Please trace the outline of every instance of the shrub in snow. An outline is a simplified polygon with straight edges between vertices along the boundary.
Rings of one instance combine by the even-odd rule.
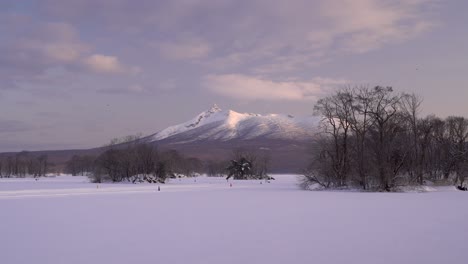
[[[247,179],[250,174],[251,176],[252,166],[252,162],[248,160],[244,157],[243,157],[239,160],[231,160],[231,163],[227,169],[228,170],[228,174],[227,179],[231,178],[232,177],[235,179]]]

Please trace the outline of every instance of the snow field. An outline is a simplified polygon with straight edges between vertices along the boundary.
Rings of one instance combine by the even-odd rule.
[[[233,188],[224,179],[201,177],[194,179],[172,180],[157,192],[157,185],[143,184],[103,184],[99,185],[87,183],[85,178],[64,176],[36,181],[29,179],[0,179],[0,263],[10,264],[25,263],[43,264],[114,263],[299,263],[464,263],[467,252],[468,216],[467,193],[445,188],[430,193],[378,193],[303,191],[298,189],[295,175],[277,175],[277,180],[262,184],[258,181],[231,181]]]

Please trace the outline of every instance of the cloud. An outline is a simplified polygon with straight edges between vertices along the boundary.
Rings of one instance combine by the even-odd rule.
[[[43,46],[43,48],[44,54],[49,58],[55,60],[55,61],[70,62],[76,61],[79,58],[82,48],[80,45],[71,43],[48,43]]]
[[[7,90],[16,89],[17,87],[17,85],[13,80],[4,78],[3,80],[0,80],[0,91],[3,90]]]
[[[342,85],[346,81],[321,78],[316,78],[310,81],[305,82],[301,81],[274,81],[259,77],[250,76],[239,74],[227,74],[223,75],[208,75],[203,78],[203,83],[204,87],[213,92],[231,98],[241,100],[258,100],[275,101],[290,100],[294,101],[301,100],[311,100],[324,93],[329,89],[338,85]]]
[[[72,25],[60,22],[45,22],[43,23],[39,23],[32,26],[32,31],[24,35],[18,35],[10,39],[10,44],[14,50],[20,54],[25,58],[33,59],[48,65],[57,63],[72,62],[76,60],[84,53],[90,49],[87,44],[80,40],[78,34]],[[14,32],[20,34],[24,25],[13,25],[11,26],[19,32]]]
[[[206,0],[162,1],[142,1],[138,6],[129,0],[111,1],[112,5],[100,5],[91,0],[84,0],[72,5],[58,0],[48,0],[46,14],[57,17],[77,19],[81,17],[87,17],[104,30],[113,30],[143,36],[142,40],[156,43],[160,54],[165,58],[177,60],[192,59],[204,59],[212,63],[214,67],[232,68],[241,65],[248,65],[253,68],[261,67],[263,72],[292,71],[305,66],[310,66],[309,61],[314,61],[325,56],[331,57],[338,52],[361,53],[380,48],[388,44],[399,43],[415,37],[431,29],[437,22],[432,13],[438,0],[319,0],[315,1],[301,0],[255,0],[244,2],[229,0],[220,1]],[[292,66],[285,69],[278,67],[277,56],[281,56],[283,61],[292,60],[288,64]],[[305,58],[300,63],[298,57]]]
[[[211,0],[189,2],[191,4],[174,3],[169,6],[177,11],[175,17],[166,21],[164,30],[169,38],[174,36],[170,33],[180,31],[184,34],[202,35],[204,42],[179,41],[176,36],[174,41],[165,42],[160,48],[161,54],[172,59],[186,59],[201,58],[214,68],[230,69],[242,67],[251,73],[275,74],[295,71],[299,69],[318,65],[344,53],[364,53],[390,45],[410,40],[432,29],[437,23],[431,12],[435,0],[356,0],[314,1],[296,0],[292,1],[254,0],[245,5],[236,1],[221,1],[215,5]]]
[[[15,133],[29,131],[33,129],[34,128],[30,125],[21,121],[15,120],[0,120],[0,134],[9,133]]]
[[[126,85],[120,86],[114,86],[106,88],[99,89],[98,91],[99,93],[110,94],[132,94],[136,95],[141,94],[146,94],[151,91],[149,90],[144,86],[140,84],[132,84],[125,86]]]
[[[6,37],[0,46],[0,75],[1,79],[13,82],[21,81],[44,72],[49,68],[59,66],[66,66],[74,63],[81,55],[89,50],[89,46],[80,39],[76,31],[71,25],[61,22],[38,22],[27,16],[10,15],[0,16],[0,22],[9,26],[7,27],[0,27],[0,34]]]
[[[157,93],[166,93],[172,91],[177,87],[177,83],[175,79],[169,79],[156,83],[150,83],[152,84],[144,83],[132,83],[128,85],[122,85],[120,84],[114,85],[104,88],[99,89],[98,92],[108,94],[126,94],[141,95],[145,95]]]
[[[72,62],[78,59],[81,55],[89,50],[89,46],[82,41],[80,39],[74,27],[69,24],[60,22],[45,22],[34,26],[36,31],[25,37],[21,36],[16,43],[21,50],[24,51],[34,52],[41,56],[43,60],[51,64],[54,63],[63,63]]]
[[[83,59],[83,62],[86,67],[91,70],[98,73],[121,73],[125,71],[125,67],[120,63],[118,58],[114,56],[109,56],[98,54],[94,54],[92,55],[87,57]]]
[[[0,87],[24,86],[24,83],[35,84],[44,76],[50,80],[55,79],[45,73],[51,69],[64,68],[70,78],[79,80],[99,79],[99,74],[120,74],[126,83],[160,83],[165,79],[174,78],[174,71],[183,79],[193,78],[210,73],[235,72],[250,76],[260,75],[266,78],[299,76],[305,72],[350,53],[363,53],[412,39],[432,29],[437,21],[433,16],[434,4],[437,0],[290,0],[263,0],[241,1],[227,0],[139,1],[138,6],[132,0],[74,1],[47,0],[36,9],[14,8],[7,13],[0,12],[0,35],[5,39],[0,46]],[[102,77],[100,86],[108,86],[111,81]],[[129,60],[137,62],[141,68],[127,65]]]
[[[139,93],[144,92],[146,89],[140,85],[138,84],[132,84],[134,85],[130,85],[128,89],[129,91]]]
[[[339,1],[328,1],[323,4],[321,10],[323,17],[331,23],[327,31],[311,31],[309,34],[311,40],[325,41],[330,44],[340,42],[338,44],[340,48],[349,52],[363,53],[378,48],[386,44],[394,43],[409,39],[429,30],[437,24],[431,18],[425,7],[436,1],[429,0],[399,0],[395,1],[375,0],[343,0]]]
[[[177,83],[175,79],[168,79],[159,83],[159,84],[157,88],[162,91],[169,91],[173,90],[177,87]]]
[[[82,39],[76,27],[66,22],[50,22],[31,15],[9,14],[0,13],[0,35],[4,36],[4,40],[0,45],[0,89],[18,89],[27,90],[33,93],[45,94],[51,90],[53,95],[64,91],[64,85],[70,87],[80,81],[77,77],[92,74],[115,73],[127,73],[132,77],[142,71],[137,67],[126,66],[121,63],[117,56],[109,56],[91,53],[95,47],[88,41]],[[70,82],[70,78],[74,78],[74,82]]]
[[[189,39],[187,40],[171,42],[164,42],[157,44],[160,53],[163,57],[176,60],[193,59],[198,59],[207,56],[210,51],[210,46],[207,42],[197,39]]]

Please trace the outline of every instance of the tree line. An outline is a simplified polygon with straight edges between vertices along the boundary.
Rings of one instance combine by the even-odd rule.
[[[428,181],[451,181],[462,188],[468,172],[468,150],[467,146],[468,130],[468,119],[458,116],[451,116],[444,119],[431,115],[422,117],[420,113],[423,100],[417,94],[397,93],[390,87],[367,87],[346,87],[338,90],[332,94],[319,100],[314,107],[314,113],[322,117],[316,139],[313,144],[311,163],[304,173],[303,187],[307,188],[314,184],[327,188],[336,188],[357,187],[367,190],[391,191],[402,185],[420,185]]]
[[[118,182],[126,181],[135,183],[136,182],[164,183],[167,178],[186,177],[191,177],[203,174],[210,176],[224,177],[238,179],[270,179],[267,174],[270,158],[267,152],[240,148],[233,150],[230,160],[216,161],[207,161],[203,162],[197,158],[187,157],[174,150],[167,150],[161,151],[154,145],[144,143],[139,140],[140,136],[136,135],[111,140],[109,144],[103,146],[104,151],[98,155],[75,155],[64,164],[62,172],[76,176],[89,176],[93,182],[101,182],[105,181]],[[24,151],[0,159],[0,177],[39,177],[51,172],[55,164],[49,163],[47,155],[37,155]]]
[[[111,146],[101,154],[95,157],[91,156],[74,156],[66,163],[66,172],[75,175],[87,175],[95,182],[111,181],[116,182],[128,181],[134,183],[139,182],[164,183],[167,178],[174,178],[183,175],[191,177],[201,171],[202,166],[201,161],[195,158],[186,157],[174,150],[164,151],[159,151],[155,146],[143,143],[129,143],[124,147]]]
[[[204,173],[213,177],[224,177],[238,179],[272,179],[268,175],[269,156],[264,153],[259,153],[251,150],[239,149],[234,150],[230,161],[209,161],[204,163],[198,159],[190,157],[185,157],[175,150],[159,151],[155,146],[142,143],[127,143],[126,147],[119,147],[115,145],[109,145],[107,150],[98,156],[93,156],[85,155],[81,156],[75,155],[66,164],[65,172],[74,175],[89,176],[95,182],[111,181],[116,182],[126,181],[135,183],[136,182],[164,183],[167,178],[186,177],[192,177]]]
[[[50,165],[51,165],[48,161],[48,155],[31,155],[28,151],[23,151],[0,159],[0,178],[21,177],[31,176],[36,177],[45,176],[48,171]]]

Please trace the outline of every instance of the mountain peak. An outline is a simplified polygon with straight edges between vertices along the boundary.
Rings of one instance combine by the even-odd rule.
[[[153,135],[153,140],[158,140],[166,138],[174,135],[180,133],[199,127],[208,123],[219,121],[225,119],[223,112],[216,103],[210,109],[199,114],[196,117],[189,121],[181,124],[172,126],[165,129]]]
[[[220,112],[223,110],[220,108],[219,107],[216,103],[206,112],[213,113]]]
[[[292,116],[277,114],[262,115],[251,113],[239,113],[232,110],[222,110],[218,105],[214,104],[210,109],[199,114],[193,119],[178,125],[171,126],[153,135],[152,141],[169,138],[177,135],[186,137],[185,141],[192,141],[201,139],[224,140],[237,139],[235,138],[250,139],[261,137],[292,139],[299,139],[310,138],[317,123],[315,118],[295,118]]]

